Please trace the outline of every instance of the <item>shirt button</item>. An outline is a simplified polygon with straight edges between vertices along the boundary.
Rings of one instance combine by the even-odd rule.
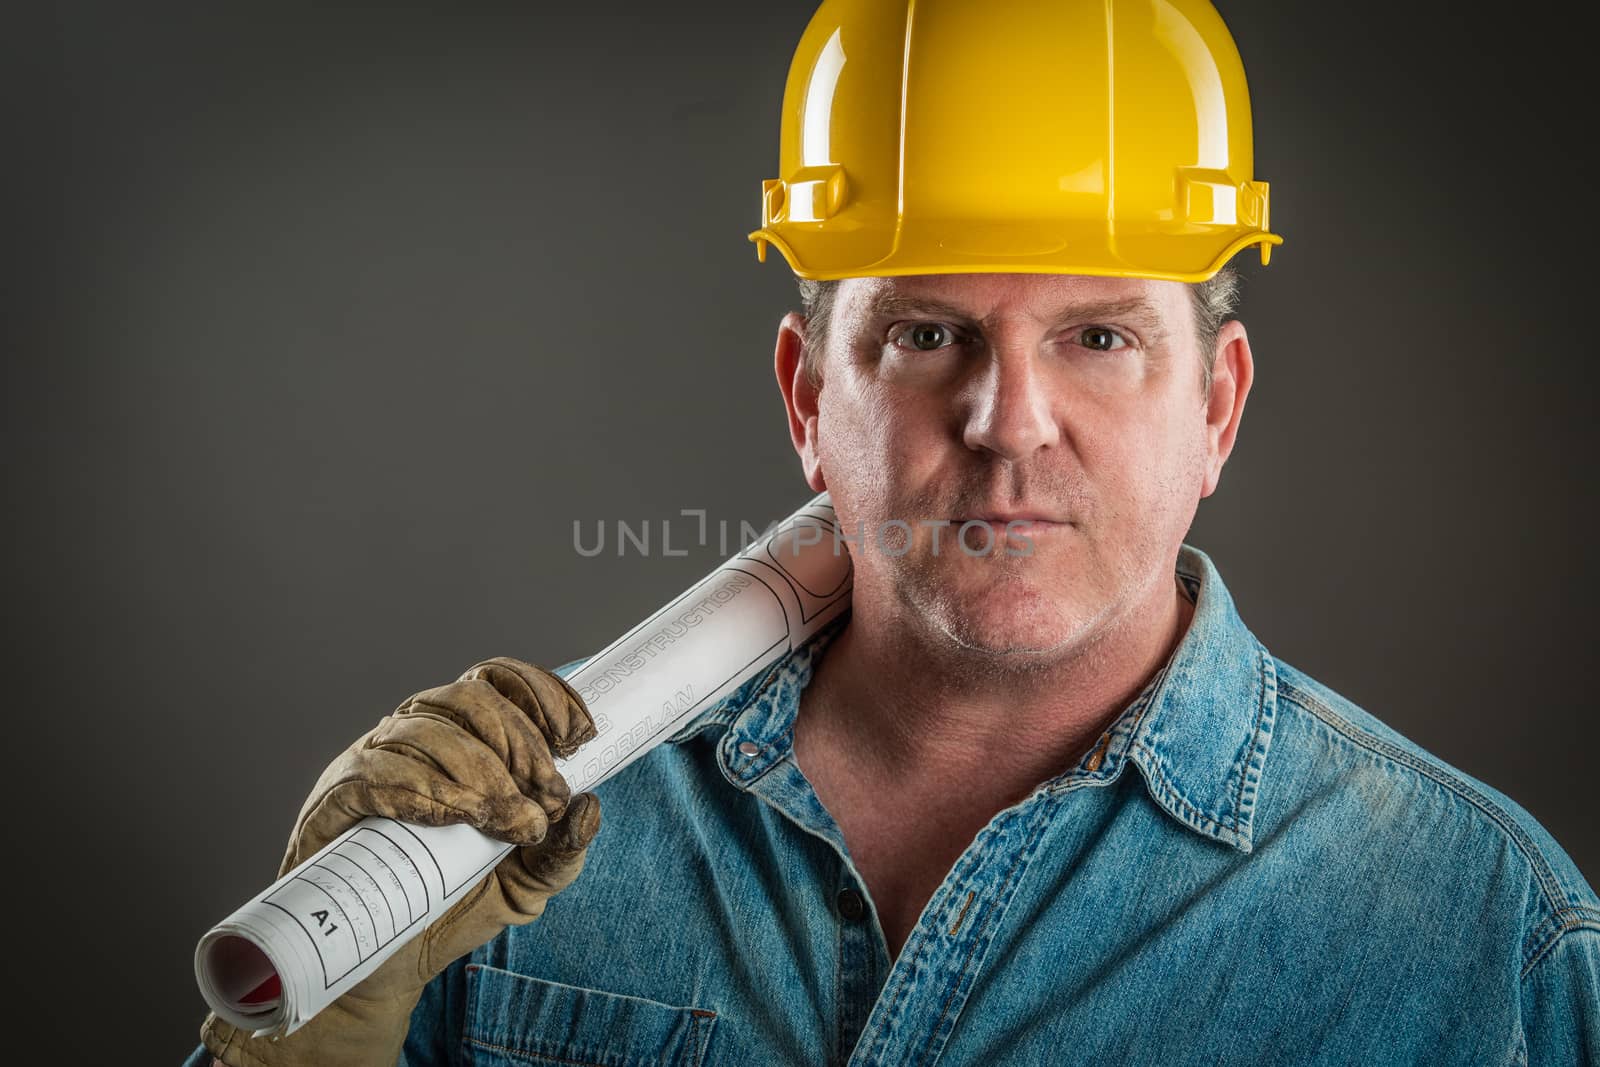
[[[757,755],[760,751],[760,746],[753,742],[749,741],[745,741],[738,745],[738,750],[740,754],[748,757]]]
[[[852,888],[845,888],[839,892],[836,903],[840,914],[844,919],[854,922],[863,918],[866,912],[865,902],[861,894]]]

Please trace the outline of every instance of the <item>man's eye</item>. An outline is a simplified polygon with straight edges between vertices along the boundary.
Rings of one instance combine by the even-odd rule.
[[[901,342],[918,351],[934,351],[956,342],[957,336],[951,328],[943,324],[934,322],[914,324],[898,333],[894,339]]]
[[[1109,328],[1101,327],[1089,327],[1082,330],[1079,335],[1079,341],[1087,348],[1104,351],[1112,351],[1126,346],[1126,341],[1115,331]]]

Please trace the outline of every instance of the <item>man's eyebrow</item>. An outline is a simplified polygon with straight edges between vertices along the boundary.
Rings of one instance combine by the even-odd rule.
[[[1062,309],[1052,318],[1051,325],[1072,321],[1136,321],[1156,332],[1164,332],[1162,314],[1144,297],[1133,297],[1128,299],[1076,304]],[[905,316],[935,318],[968,325],[983,325],[969,311],[934,298],[885,292],[874,296],[868,301],[867,314],[874,319]]]
[[[891,291],[877,293],[869,300],[867,312],[870,317],[879,318],[913,315],[943,318],[970,323],[975,321],[967,310],[935,299],[899,294]]]

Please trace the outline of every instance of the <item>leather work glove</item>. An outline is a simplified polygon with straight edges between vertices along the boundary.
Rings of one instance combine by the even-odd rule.
[[[514,659],[495,658],[476,665],[454,683],[415,694],[337,758],[321,775],[301,810],[279,872],[280,878],[365,816],[377,815],[422,825],[468,823],[490,837],[523,846],[508,855],[483,882],[364,980],[288,1037],[254,1039],[211,1014],[201,1028],[202,1041],[212,1055],[231,1067],[392,1067],[399,1057],[413,1010],[426,984],[456,959],[488,941],[507,926],[529,922],[541,915],[549,898],[576,879],[600,822],[599,799],[591,792],[572,797],[552,758],[566,758],[597,731],[579,695],[557,675]]]

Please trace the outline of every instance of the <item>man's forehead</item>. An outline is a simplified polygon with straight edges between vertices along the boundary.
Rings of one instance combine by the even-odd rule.
[[[967,273],[882,277],[853,277],[844,279],[840,291],[841,312],[864,322],[880,318],[924,314],[980,320],[999,314],[1029,316],[1044,323],[1083,312],[1103,314],[1118,313],[1166,321],[1186,308],[1184,283],[1147,279],[1035,273]]]

